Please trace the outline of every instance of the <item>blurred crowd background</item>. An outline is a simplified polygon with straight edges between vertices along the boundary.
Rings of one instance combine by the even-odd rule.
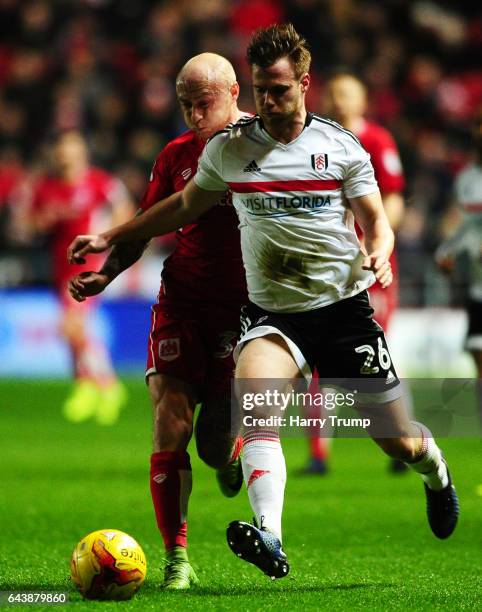
[[[431,256],[450,226],[451,189],[455,175],[470,158],[470,120],[482,102],[482,14],[478,3],[458,1],[358,0],[201,0],[0,0],[0,288],[49,283],[49,261],[41,237],[26,242],[10,231],[9,219],[21,199],[21,184],[44,167],[46,146],[53,134],[72,128],[79,129],[87,138],[93,163],[121,177],[136,202],[141,198],[153,161],[164,144],[185,129],[176,101],[174,83],[179,68],[190,56],[206,50],[223,54],[234,63],[242,90],[241,109],[253,110],[248,70],[244,58],[247,39],[256,27],[290,20],[309,42],[313,53],[312,85],[307,107],[322,114],[323,87],[327,77],[337,66],[353,69],[367,82],[370,96],[369,116],[389,128],[398,143],[407,179],[406,194],[407,209],[398,237],[402,304],[412,306],[457,303],[457,295],[435,269]]]

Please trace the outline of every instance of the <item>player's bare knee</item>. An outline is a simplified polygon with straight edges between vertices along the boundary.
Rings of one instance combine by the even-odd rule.
[[[266,336],[255,338],[246,343],[241,352],[237,362],[235,375],[237,379],[248,380],[254,385],[256,380],[262,381],[264,379],[291,379],[300,376],[299,369],[284,338],[278,334],[268,334]]]
[[[263,403],[263,398],[266,397],[266,393],[269,383],[270,382],[263,379],[259,379],[251,378],[247,379],[237,380],[235,387],[236,398],[241,410],[250,410],[252,409],[251,405],[255,399],[256,407],[262,407]]]
[[[418,451],[417,446],[417,442],[416,438],[404,437],[389,438],[377,439],[376,442],[385,453],[392,458],[401,461],[412,461],[415,457]]]

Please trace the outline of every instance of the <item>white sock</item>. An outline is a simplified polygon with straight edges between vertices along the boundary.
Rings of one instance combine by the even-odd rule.
[[[439,491],[448,485],[448,474],[446,465],[442,458],[442,454],[433,437],[430,431],[422,423],[412,422],[415,426],[419,427],[422,434],[422,449],[418,458],[413,462],[407,463],[412,469],[420,474],[423,480],[431,490]]]
[[[245,432],[242,461],[243,473],[251,506],[259,527],[264,526],[281,540],[282,536],[281,521],[284,497],[284,491],[286,480],[286,467],[278,433],[271,430]]]

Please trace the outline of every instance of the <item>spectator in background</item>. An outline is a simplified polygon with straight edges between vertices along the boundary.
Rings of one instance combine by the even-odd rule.
[[[21,232],[29,231],[32,237],[38,234],[47,236],[51,253],[52,281],[62,307],[61,333],[67,342],[72,356],[75,384],[63,407],[64,417],[73,422],[81,422],[92,417],[100,424],[109,425],[115,422],[126,399],[125,389],[118,380],[113,369],[107,347],[93,337],[88,320],[94,300],[80,304],[71,298],[67,288],[68,281],[75,271],[66,262],[65,251],[72,239],[79,233],[110,227],[113,223],[124,222],[133,215],[134,208],[126,190],[120,180],[97,168],[89,166],[87,147],[84,137],[78,132],[70,131],[58,136],[52,148],[51,169],[32,181],[23,209],[23,215],[16,217],[17,222],[22,224]]]
[[[463,258],[467,281],[466,306],[469,324],[465,346],[472,356],[477,370],[477,383],[476,388],[479,414],[482,426],[482,106],[474,118],[473,135],[475,147],[475,157],[458,175],[454,187],[454,196],[459,214],[459,221],[451,235],[439,248],[436,253],[436,261],[440,269],[445,273],[450,274],[454,272],[456,260]]]
[[[11,104],[15,110],[23,114],[22,124],[19,128],[20,141],[25,155],[28,156],[29,152],[37,147],[48,119],[49,87],[46,79],[47,61],[46,54],[33,48],[23,47],[16,50],[11,63],[9,77],[4,93],[5,101]]]

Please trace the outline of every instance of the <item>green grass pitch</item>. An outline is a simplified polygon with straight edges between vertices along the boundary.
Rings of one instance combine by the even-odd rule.
[[[195,482],[190,503],[189,535],[191,559],[202,585],[187,593],[164,593],[159,589],[163,552],[150,501],[148,475],[150,448],[150,406],[142,381],[127,381],[131,401],[117,426],[103,429],[91,423],[72,425],[62,420],[59,410],[68,388],[66,383],[0,382],[1,485],[0,490],[0,590],[70,590],[71,602],[59,608],[73,610],[269,610],[472,610],[480,606],[481,546],[481,440],[473,438],[444,440],[441,444],[446,452],[460,497],[462,512],[457,532],[447,541],[438,541],[429,531],[421,482],[415,474],[389,475],[386,460],[370,440],[334,440],[330,475],[323,477],[298,477],[293,473],[305,462],[304,440],[287,440],[284,446],[288,469],[284,522],[284,544],[292,566],[288,578],[273,583],[254,567],[237,559],[225,544],[225,527],[231,519],[251,520],[246,490],[233,500],[221,497],[212,472],[191,452]],[[118,528],[134,536],[144,549],[149,563],[146,583],[133,600],[126,602],[86,602],[73,590],[68,581],[70,555],[77,541],[88,532],[102,528]],[[53,609],[36,605],[33,609]]]

